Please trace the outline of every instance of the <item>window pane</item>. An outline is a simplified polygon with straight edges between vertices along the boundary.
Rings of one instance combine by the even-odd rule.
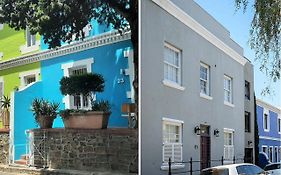
[[[180,52],[175,49],[170,48],[166,46],[164,48],[164,78],[171,81],[178,83],[180,82],[180,67],[179,69],[180,63]]]

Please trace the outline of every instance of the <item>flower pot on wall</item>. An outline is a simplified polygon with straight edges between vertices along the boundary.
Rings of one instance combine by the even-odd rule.
[[[63,119],[65,128],[85,129],[103,129],[107,128],[109,116],[110,116],[110,113],[97,111],[88,111],[90,112],[82,113],[70,113],[70,115],[64,118]]]
[[[37,118],[38,120],[38,124],[41,129],[43,129],[52,128],[53,122],[54,121],[54,117],[48,116],[39,115]]]
[[[5,109],[2,114],[4,116],[2,116],[3,118],[2,122],[3,120],[3,125],[5,129],[8,129],[9,128],[10,120],[10,115],[9,110]]]

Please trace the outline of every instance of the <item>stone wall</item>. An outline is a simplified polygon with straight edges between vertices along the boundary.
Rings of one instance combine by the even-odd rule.
[[[5,129],[0,129],[0,164],[8,164],[9,146],[9,130]]]
[[[104,171],[133,172],[137,172],[138,158],[138,134],[136,129],[123,129],[114,129],[92,130],[62,129],[46,129],[48,130],[37,129],[33,130],[34,145],[34,166],[41,167],[47,167],[57,169],[69,169],[95,171]]]

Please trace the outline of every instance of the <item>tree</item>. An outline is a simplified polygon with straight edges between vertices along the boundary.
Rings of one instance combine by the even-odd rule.
[[[280,54],[281,44],[281,0],[254,0],[253,5],[254,11],[255,13],[251,24],[250,37],[249,43],[251,48],[254,49],[256,58],[261,63],[260,70],[266,73],[274,83],[275,81],[280,80],[281,66]],[[235,0],[236,8],[239,9],[243,8],[245,13],[245,9],[249,8],[249,0]],[[267,87],[264,91],[268,92],[271,90]]]
[[[72,35],[77,40],[84,38],[83,28],[94,18],[101,24],[105,24],[114,28],[120,31],[120,34],[126,28],[130,27],[131,33],[131,37],[134,53],[134,76],[135,74],[133,85],[135,92],[135,102],[138,103],[138,0],[0,0],[0,23],[4,23],[9,24],[9,26],[17,30],[28,28],[32,34],[38,33],[44,37],[44,42],[48,44],[50,48],[55,48],[61,46],[61,41],[68,42],[72,41]]]

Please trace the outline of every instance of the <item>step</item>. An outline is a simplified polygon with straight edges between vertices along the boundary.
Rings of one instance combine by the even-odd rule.
[[[23,154],[25,155],[21,155],[20,158],[22,160],[28,160],[29,159],[29,155],[27,154]]]
[[[16,164],[23,165],[27,165],[28,164],[28,160],[18,159],[20,160],[15,160],[14,164],[15,163]]]

